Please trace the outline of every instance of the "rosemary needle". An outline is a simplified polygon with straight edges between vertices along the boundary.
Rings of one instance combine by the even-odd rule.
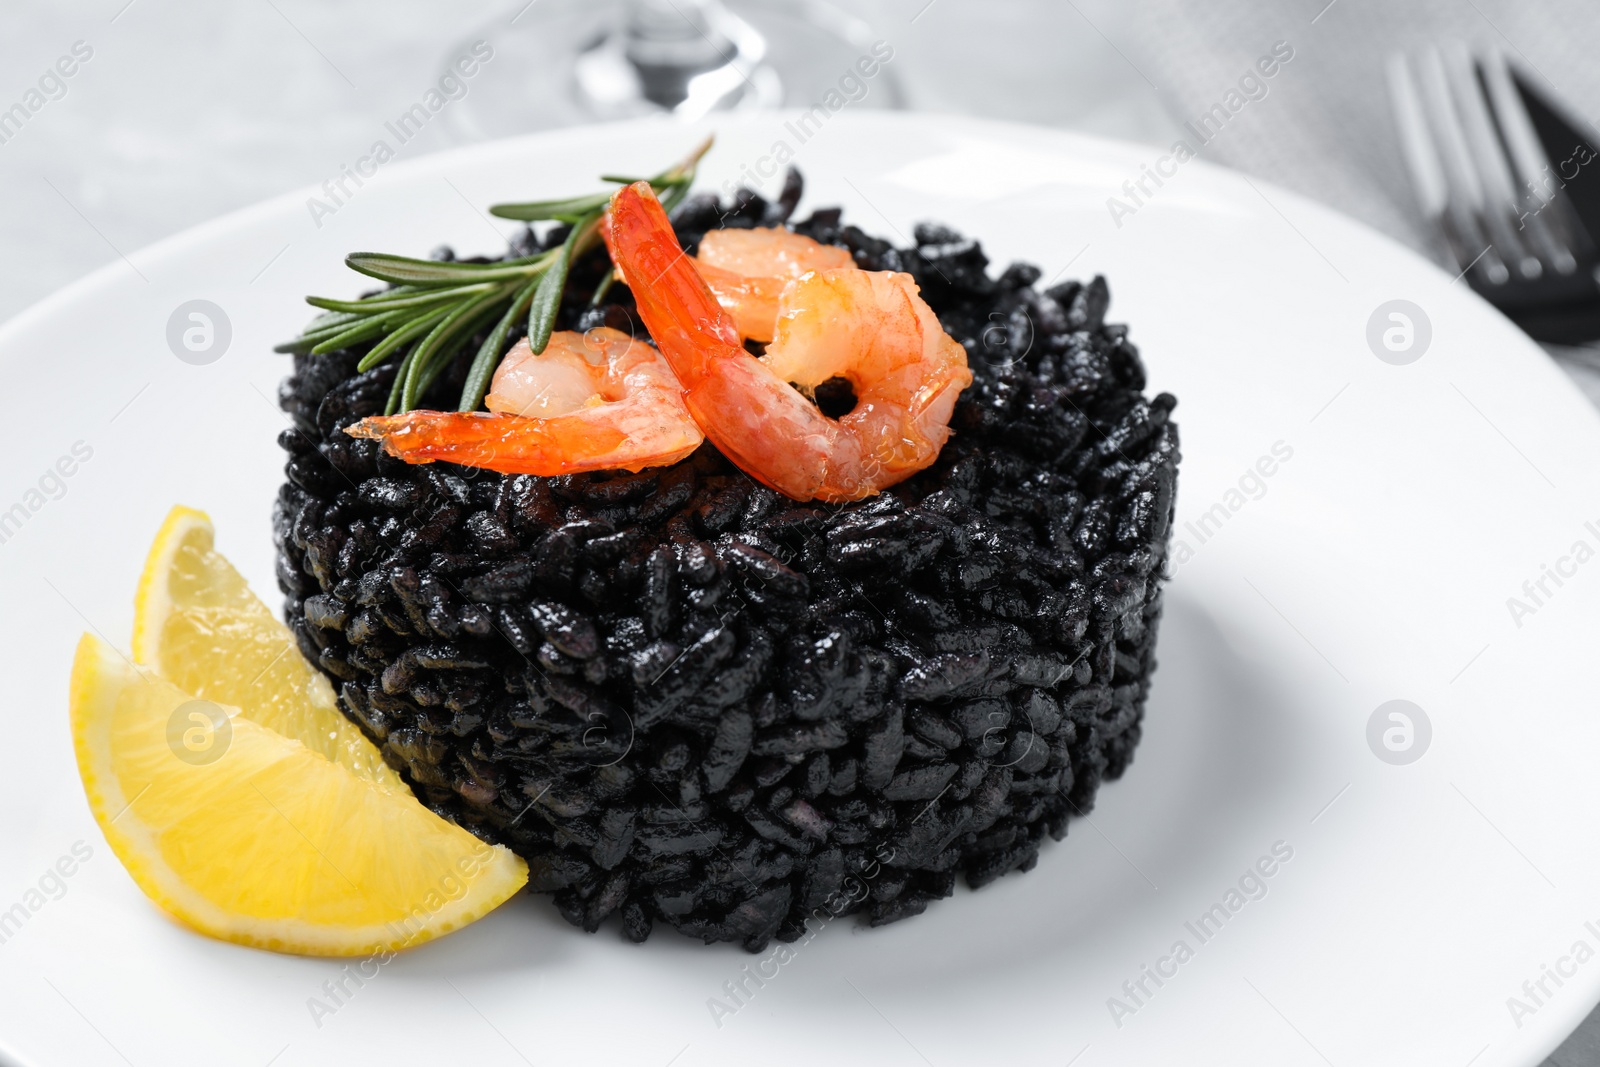
[[[347,267],[390,285],[390,289],[354,300],[308,297],[307,302],[323,311],[296,339],[276,347],[278,352],[323,353],[374,341],[357,366],[363,372],[398,355],[399,363],[385,413],[413,409],[432,383],[487,324],[494,324],[469,365],[459,405],[461,411],[478,410],[504,352],[506,339],[517,321],[527,315],[529,344],[537,354],[547,346],[559,312],[570,266],[592,248],[599,237],[599,223],[612,194],[605,192],[572,198],[496,205],[488,210],[499,217],[530,222],[554,221],[571,227],[561,245],[530,256],[486,264],[443,262],[379,253],[356,252],[346,257]],[[686,197],[698,164],[713,142],[709,137],[680,162],[648,179],[669,211]],[[608,176],[601,180],[619,182],[621,178]]]

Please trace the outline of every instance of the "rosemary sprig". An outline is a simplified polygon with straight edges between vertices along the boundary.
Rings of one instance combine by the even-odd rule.
[[[490,212],[499,217],[530,222],[554,221],[571,227],[561,245],[534,255],[490,264],[442,262],[378,253],[353,253],[345,258],[350,269],[390,284],[386,291],[351,301],[308,296],[307,303],[324,311],[294,340],[277,347],[277,351],[324,353],[375,340],[358,365],[363,372],[399,354],[399,365],[386,408],[387,414],[413,409],[434,381],[454,360],[468,340],[489,323],[494,323],[469,366],[459,405],[461,412],[479,409],[514,324],[526,314],[530,347],[541,354],[548,344],[560,306],[570,266],[599,240],[599,222],[612,194],[603,192],[579,197],[491,206]],[[680,162],[648,179],[669,212],[686,197],[698,164],[713,142],[710,136]],[[608,175],[600,180],[625,184],[637,179]],[[615,278],[609,273],[596,294],[596,300]]]

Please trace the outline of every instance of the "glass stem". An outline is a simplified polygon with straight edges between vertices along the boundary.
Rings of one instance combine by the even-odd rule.
[[[624,53],[638,74],[644,98],[663,108],[673,109],[688,97],[690,80],[696,75],[724,66],[734,54],[737,47],[717,28],[724,23],[726,12],[720,0],[629,0],[624,30]]]

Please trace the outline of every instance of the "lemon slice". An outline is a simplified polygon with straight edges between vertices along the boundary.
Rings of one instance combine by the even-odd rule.
[[[393,791],[410,793],[402,780],[355,725],[341,714],[328,679],[305,662],[290,631],[254,594],[228,560],[214,549],[214,528],[206,513],[180,506],[172,509],[152,544],[136,594],[133,639],[134,659],[194,696],[238,708],[254,722],[294,739],[359,776]]]
[[[527,866],[506,848],[488,845],[430,812],[407,793],[392,791],[234,709],[200,699],[132,662],[99,639],[85,634],[78,647],[71,682],[71,719],[78,765],[92,811],[111,847],[144,892],[171,915],[203,934],[247,945],[311,955],[354,956],[416,945],[471,922],[499,905],[527,881]]]

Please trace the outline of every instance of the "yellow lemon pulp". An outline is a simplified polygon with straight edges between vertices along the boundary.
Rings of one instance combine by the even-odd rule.
[[[133,639],[134,659],[196,697],[239,708],[253,721],[301,742],[327,758],[392,791],[409,792],[402,780],[354,725],[339,712],[329,680],[306,662],[287,627],[257,598],[231,564],[214,549],[214,528],[205,513],[177,506],[169,514],[151,547],[136,594]]]
[[[199,683],[179,685],[87,634],[79,643],[71,680],[71,724],[79,769],[93,814],[114,851],[145,894],[173,916],[203,934],[243,944],[302,954],[354,956],[417,945],[480,918],[527,883],[526,863],[503,847],[488,845],[422,807],[365,738],[342,718],[324,681],[307,666],[296,647],[271,652],[273,628],[288,636],[211,545],[210,524],[202,514],[177,508],[162,529],[140,588],[136,645],[168,670]],[[190,652],[217,667],[214,675],[194,665]]]

